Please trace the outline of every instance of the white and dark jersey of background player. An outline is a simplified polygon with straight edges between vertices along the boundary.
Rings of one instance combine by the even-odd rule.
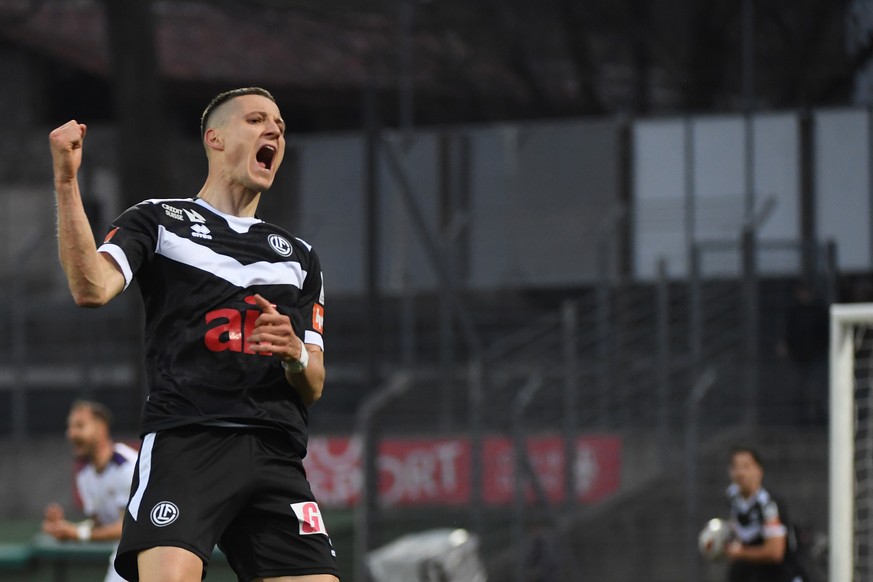
[[[145,363],[149,393],[143,409],[142,435],[187,424],[230,423],[281,429],[292,437],[301,456],[305,454],[308,414],[306,406],[288,383],[278,358],[253,353],[245,341],[261,312],[252,298],[258,292],[290,319],[296,335],[306,343],[323,347],[324,292],[319,258],[308,244],[280,228],[256,218],[243,218],[224,214],[198,198],[147,200],[127,210],[113,223],[99,251],[110,254],[122,270],[127,286],[136,279],[145,305]]]
[[[123,443],[114,443],[113,454],[107,466],[99,473],[91,462],[83,465],[78,469],[75,477],[76,489],[81,501],[84,513],[95,518],[100,525],[111,524],[119,520],[128,502],[137,454],[133,448]]]
[[[752,498],[744,499],[737,484],[731,484],[725,492],[730,505],[732,530],[737,539],[744,545],[760,545],[769,537],[786,537],[786,549],[783,561],[778,564],[761,564],[737,560],[730,565],[729,580],[733,582],[776,581],[793,582],[802,580],[801,571],[798,565],[795,551],[796,543],[785,505],[781,503],[763,487]]]

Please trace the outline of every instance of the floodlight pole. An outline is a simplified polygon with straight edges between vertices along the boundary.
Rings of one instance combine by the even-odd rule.
[[[685,402],[685,439],[686,505],[685,509],[686,515],[686,582],[698,582],[700,569],[696,540],[696,529],[699,525],[699,501],[698,468],[697,464],[700,417],[700,405],[717,378],[713,368],[707,368],[694,384]]]
[[[367,386],[374,390],[379,384],[381,372],[379,365],[382,342],[382,328],[379,265],[380,228],[379,220],[379,150],[381,141],[376,82],[371,72],[367,77],[362,100],[362,110],[365,140],[364,165],[365,229],[365,274],[367,305],[367,322],[370,338],[365,348],[367,359]]]
[[[756,108],[755,97],[754,26],[755,22],[753,0],[744,0],[742,11],[742,66],[744,113],[744,137],[745,141],[744,154],[744,227],[741,233],[743,295],[744,299],[746,327],[744,337],[747,362],[745,369],[745,406],[744,421],[747,426],[755,426],[758,422],[757,400],[758,396],[758,327],[759,323],[756,257],[757,251],[757,226],[754,219],[756,202],[755,183],[755,157],[754,112]]]
[[[353,548],[354,570],[354,581],[367,582],[371,579],[367,562],[367,554],[381,541],[378,530],[380,506],[378,489],[379,485],[378,459],[380,435],[378,423],[378,416],[388,404],[408,391],[412,380],[411,375],[406,371],[395,373],[387,382],[369,395],[358,409],[356,421],[356,433],[361,452],[361,494],[354,514],[354,541]]]
[[[401,0],[398,6],[399,14],[398,41],[398,91],[399,113],[399,124],[405,141],[411,136],[411,132],[414,125],[414,83],[413,70],[414,48],[412,32],[414,20],[415,0]]]

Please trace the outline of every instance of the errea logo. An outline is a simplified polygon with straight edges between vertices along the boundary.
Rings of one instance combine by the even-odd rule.
[[[205,239],[212,239],[209,228],[202,224],[197,223],[191,225],[192,236]]]
[[[174,503],[167,501],[162,501],[154,506],[150,513],[150,521],[157,527],[164,527],[176,521],[180,513],[178,508]]]
[[[289,257],[292,253],[293,249],[289,241],[280,235],[272,234],[267,238],[270,245],[276,253],[283,257]]]

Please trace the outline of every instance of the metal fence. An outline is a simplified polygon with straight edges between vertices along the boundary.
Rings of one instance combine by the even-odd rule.
[[[538,545],[550,555],[558,579],[573,580],[581,568],[563,534],[568,516],[589,508],[569,492],[578,491],[574,439],[583,434],[645,435],[644,449],[641,466],[625,474],[621,490],[640,490],[653,478],[678,471],[684,476],[674,484],[686,492],[678,542],[673,551],[678,563],[685,563],[687,581],[700,580],[701,568],[694,541],[703,511],[701,456],[713,438],[761,427],[799,427],[806,422],[798,412],[804,395],[796,392],[784,370],[791,364],[775,355],[775,344],[782,339],[785,312],[798,277],[761,280],[754,265],[775,255],[798,265],[804,251],[801,245],[769,242],[759,246],[753,234],[733,240],[695,244],[688,279],[671,279],[662,261],[655,281],[641,285],[606,277],[597,285],[580,291],[519,330],[482,337],[483,350],[448,374],[407,370],[373,398],[379,405],[361,407],[362,426],[373,427],[378,421],[368,413],[378,411],[381,434],[445,434],[445,427],[470,436],[471,454],[469,510],[462,523],[482,536],[502,529],[517,580],[530,575],[525,549]],[[513,441],[514,489],[508,520],[493,517],[484,498],[483,438],[502,433]],[[377,497],[378,443],[367,430],[363,455],[366,517],[360,518],[357,572],[362,573],[367,544],[396,512]],[[563,498],[550,497],[533,462],[529,439],[544,433],[558,433],[563,443]],[[824,244],[815,251],[815,275],[809,283],[824,297],[834,296],[833,248]],[[453,406],[436,406],[431,395],[446,395],[439,386],[449,375],[455,387]],[[740,276],[723,276],[726,261]],[[485,544],[486,551],[499,552],[493,545]]]

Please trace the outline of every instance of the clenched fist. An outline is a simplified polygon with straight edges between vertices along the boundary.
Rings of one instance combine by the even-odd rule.
[[[87,126],[72,120],[50,132],[49,139],[52,156],[55,182],[75,181],[82,160],[82,150],[84,138],[87,130]]]

